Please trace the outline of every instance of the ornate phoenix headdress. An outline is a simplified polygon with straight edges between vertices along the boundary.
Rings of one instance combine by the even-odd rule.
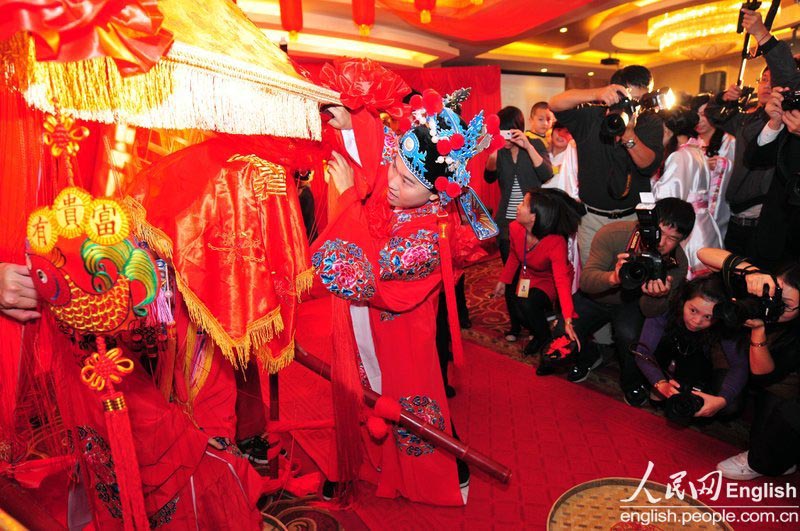
[[[463,102],[464,88],[443,99],[436,91],[427,90],[421,95],[414,96],[410,102],[415,126],[400,137],[398,148],[399,153],[407,169],[427,188],[438,193],[442,206],[457,198],[478,238],[482,240],[495,236],[499,231],[487,210],[469,185],[471,175],[466,166],[472,158],[485,149],[500,147],[494,139],[499,137],[499,122],[496,115],[485,116],[481,110],[467,125],[452,109],[445,106],[445,102]]]

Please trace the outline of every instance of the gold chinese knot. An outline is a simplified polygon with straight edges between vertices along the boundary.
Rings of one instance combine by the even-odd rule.
[[[267,195],[286,195],[286,172],[285,168],[275,163],[264,160],[253,154],[247,155],[236,154],[230,158],[227,162],[238,161],[242,161],[246,162],[257,170],[253,177],[253,191],[257,199],[261,200],[265,199]]]

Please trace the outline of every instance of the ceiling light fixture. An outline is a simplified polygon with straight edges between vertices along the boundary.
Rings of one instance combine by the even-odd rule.
[[[563,34],[568,32],[568,28],[566,27],[561,27],[559,30],[559,32]]]
[[[544,73],[548,72],[548,69],[546,68],[542,68],[541,67],[540,72]]]
[[[726,0],[711,3],[667,13],[663,15],[649,19],[647,35],[650,43],[658,46],[661,52],[673,53],[697,60],[707,60],[727,53],[742,41],[742,36],[736,33],[738,13],[741,8],[741,1]],[[770,2],[764,2],[764,8],[768,9]]]
[[[587,74],[588,77],[592,77],[596,74],[592,71],[589,71]]]

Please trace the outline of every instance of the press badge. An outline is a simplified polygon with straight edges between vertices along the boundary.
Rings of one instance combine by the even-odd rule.
[[[516,296],[522,298],[527,298],[529,293],[530,283],[530,279],[526,278],[520,278],[517,287],[516,292]]]

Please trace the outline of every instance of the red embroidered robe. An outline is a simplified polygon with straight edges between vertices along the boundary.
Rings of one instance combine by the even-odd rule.
[[[371,331],[381,375],[381,394],[397,401],[403,410],[414,414],[447,433],[451,433],[450,416],[435,348],[436,315],[441,279],[437,215],[439,203],[430,203],[415,209],[391,211],[379,186],[368,202],[377,213],[369,212],[352,188],[340,196],[339,210],[344,213],[326,231],[327,237],[313,256],[312,263],[321,282],[333,295],[369,307]],[[376,495],[384,497],[402,496],[411,500],[439,505],[463,505],[454,458],[399,427],[394,427],[378,452],[368,452],[371,457],[378,456],[378,462],[373,463],[380,473]],[[376,218],[389,219],[383,224],[376,222]],[[362,370],[362,383],[369,384]]]

